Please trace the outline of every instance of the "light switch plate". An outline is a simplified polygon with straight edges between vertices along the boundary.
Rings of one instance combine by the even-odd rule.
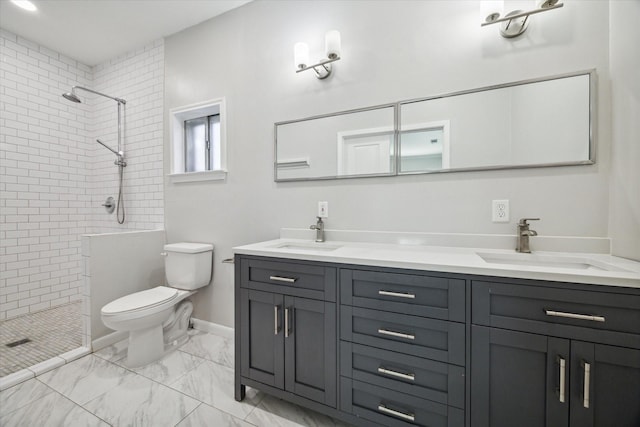
[[[492,200],[492,221],[498,223],[510,222],[509,213],[509,200]]]
[[[328,210],[328,202],[326,201],[319,201],[318,204],[318,216],[322,218],[328,218],[329,215]]]

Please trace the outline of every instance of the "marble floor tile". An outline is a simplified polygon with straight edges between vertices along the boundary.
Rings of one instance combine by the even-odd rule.
[[[246,418],[247,421],[258,426],[281,427],[348,427],[349,425],[322,414],[298,406],[267,395]]]
[[[2,415],[5,415],[16,410],[41,398],[50,393],[55,391],[34,378],[27,381],[0,392],[0,410]]]
[[[106,347],[100,350],[92,353],[106,360],[113,362],[124,361],[123,359],[127,356],[128,343],[128,339],[125,339],[114,344]]]
[[[315,412],[276,399],[247,387],[245,400],[239,403],[234,400],[234,370],[226,364],[233,366],[233,340],[210,334],[190,332],[191,340],[184,348],[169,354],[159,361],[141,368],[129,369],[119,365],[124,364],[127,344],[126,340],[104,349],[97,354],[87,355],[23,383],[0,392],[0,427],[25,426],[63,426],[68,427],[103,426],[202,427],[206,426],[225,427],[345,427],[345,424]]]
[[[174,426],[198,406],[199,402],[175,390],[135,374],[128,377],[116,387],[83,405],[86,409],[114,426]]]
[[[252,388],[247,388],[246,397],[241,403],[234,400],[234,373],[232,369],[222,365],[208,361],[205,361],[196,368],[177,380],[171,387],[214,407],[229,413],[239,418],[244,419],[262,399],[263,395]]]
[[[234,341],[217,335],[204,333],[206,334],[191,334],[188,341],[179,350],[193,355],[199,357],[233,368],[234,364]]]
[[[135,374],[121,367],[93,355],[88,355],[54,370],[46,373],[38,377],[40,381],[67,397],[71,400],[81,405],[108,391],[117,386],[131,376]]]
[[[180,377],[184,375],[205,361],[206,360],[187,353],[175,351],[164,356],[161,360],[139,368],[132,368],[130,369],[138,374],[157,382],[168,385],[174,382]],[[120,362],[115,362],[119,364]]]
[[[4,427],[22,427],[27,426],[50,427],[69,427],[73,426],[92,427],[108,427],[110,425],[58,393],[53,392],[15,411],[5,414],[0,415],[0,425]]]
[[[195,410],[179,423],[176,427],[208,427],[212,426],[221,427],[254,427],[253,425],[224,412],[210,406],[206,404],[202,403]]]

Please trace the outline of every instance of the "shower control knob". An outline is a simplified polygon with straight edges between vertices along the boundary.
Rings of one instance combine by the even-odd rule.
[[[109,214],[113,213],[113,212],[115,209],[115,202],[113,197],[109,196],[106,200],[102,205]]]

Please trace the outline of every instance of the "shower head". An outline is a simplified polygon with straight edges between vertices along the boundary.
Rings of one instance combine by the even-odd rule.
[[[70,101],[77,103],[81,103],[81,100],[72,92],[67,92],[62,95],[64,98]]]

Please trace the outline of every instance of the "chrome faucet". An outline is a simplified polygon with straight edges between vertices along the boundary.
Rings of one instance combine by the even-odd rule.
[[[321,217],[317,216],[317,222],[315,225],[311,225],[309,228],[313,230],[316,230],[316,237],[315,241],[318,242],[323,242],[325,241],[324,232],[324,223]]]
[[[527,223],[527,221],[540,220],[539,218],[522,218],[517,225],[517,242],[516,251],[523,253],[531,253],[530,246],[529,237],[538,235],[536,231],[529,229],[530,224]]]

